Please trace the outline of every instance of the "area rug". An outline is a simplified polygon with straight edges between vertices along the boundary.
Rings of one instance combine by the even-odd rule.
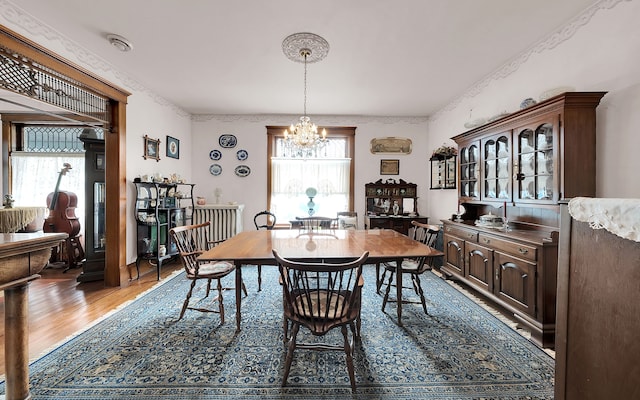
[[[344,353],[297,350],[286,387],[280,387],[285,354],[282,336],[282,300],[275,267],[263,267],[262,291],[257,291],[256,267],[243,267],[243,277],[249,293],[243,300],[242,331],[236,334],[234,292],[225,292],[227,317],[224,325],[220,325],[219,315],[188,310],[183,320],[177,320],[189,282],[180,274],[30,364],[30,386],[33,399],[218,399],[222,398],[255,399],[544,399],[553,399],[554,359],[434,274],[427,273],[422,280],[428,299],[428,316],[423,311],[421,305],[403,305],[403,328],[396,324],[395,303],[388,304],[386,314],[381,311],[382,298],[374,291],[374,266],[366,266],[362,319],[362,338],[354,354],[357,394],[351,394]],[[340,341],[342,336],[330,335],[325,341]],[[204,291],[200,290],[193,298],[201,301]],[[229,276],[226,285],[233,285],[233,276]]]

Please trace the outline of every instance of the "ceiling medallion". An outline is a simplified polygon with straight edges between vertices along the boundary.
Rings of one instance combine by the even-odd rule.
[[[312,33],[304,32],[290,35],[283,40],[282,49],[287,58],[295,62],[304,63],[314,63],[322,60],[327,56],[329,49],[329,44],[325,39],[318,35]],[[309,50],[306,59],[302,53],[303,49]]]

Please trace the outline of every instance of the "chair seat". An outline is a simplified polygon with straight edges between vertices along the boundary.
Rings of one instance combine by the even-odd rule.
[[[212,279],[223,277],[234,271],[235,267],[232,263],[225,261],[217,261],[211,262],[199,263],[198,274],[191,273],[187,274],[187,278],[192,279],[196,278],[207,279],[207,278]]]
[[[401,269],[403,273],[417,273],[420,266],[420,264],[418,261],[411,259],[404,259],[401,264]],[[396,262],[389,263],[385,262],[384,265],[385,269],[391,271],[396,272]]]
[[[294,302],[294,308],[299,316],[306,317],[338,319],[346,315],[348,298],[341,294],[333,293],[329,293],[323,289],[309,293],[304,293],[295,297]],[[329,294],[330,298],[326,298]]]

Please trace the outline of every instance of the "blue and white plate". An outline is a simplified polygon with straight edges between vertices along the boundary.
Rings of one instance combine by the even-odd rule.
[[[218,164],[212,164],[209,169],[210,173],[215,176],[216,176],[220,175],[222,171],[222,167]]]
[[[245,165],[240,165],[235,168],[235,174],[240,177],[244,177],[248,176],[251,172],[249,166]]]
[[[237,138],[232,134],[224,134],[219,137],[219,143],[222,148],[232,148],[236,146],[237,142]]]
[[[237,153],[237,159],[241,161],[243,161],[247,159],[248,157],[248,152],[245,150],[238,150]]]
[[[222,155],[222,154],[219,150],[215,149],[217,150],[212,150],[209,154],[211,160],[216,160],[216,161],[221,159]]]

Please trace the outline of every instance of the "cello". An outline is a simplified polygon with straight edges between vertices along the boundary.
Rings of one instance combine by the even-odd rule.
[[[43,228],[43,232],[61,232],[69,234],[66,241],[69,269],[84,257],[84,252],[78,238],[81,226],[79,220],[75,214],[75,209],[77,205],[77,197],[75,193],[67,191],[60,191],[59,188],[62,176],[66,174],[72,167],[69,163],[64,163],[61,171],[60,171],[54,191],[48,194],[47,199],[47,206],[49,210],[49,214],[45,220]],[[55,251],[52,258],[56,256]]]

